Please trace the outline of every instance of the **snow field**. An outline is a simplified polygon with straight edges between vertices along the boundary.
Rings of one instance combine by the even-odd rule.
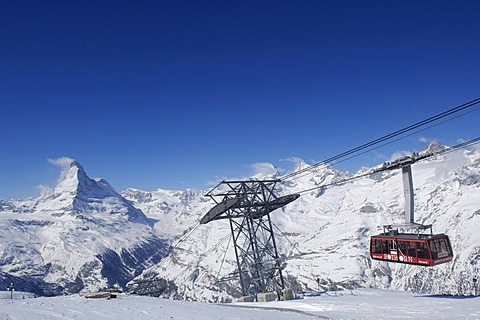
[[[267,320],[334,319],[427,319],[480,319],[480,297],[466,296],[443,296],[414,294],[407,292],[373,289],[359,289],[350,291],[328,292],[289,301],[219,304],[192,302],[126,295],[121,295],[116,299],[87,299],[78,295],[10,300],[10,292],[0,292],[0,320],[34,320],[67,319],[87,320],[94,319],[133,319],[144,320],[148,319],[173,320]]]

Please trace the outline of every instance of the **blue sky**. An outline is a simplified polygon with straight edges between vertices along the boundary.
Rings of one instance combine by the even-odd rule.
[[[70,156],[80,162],[91,177],[104,177],[118,190],[128,187],[150,190],[157,189],[208,188],[210,182],[224,178],[249,176],[255,163],[268,162],[288,171],[292,165],[286,159],[297,157],[310,162],[322,160],[478,97],[480,85],[480,2],[473,1],[118,1],[3,1],[0,5],[0,182],[0,200],[38,195],[38,185],[54,186],[60,170],[47,160]],[[422,149],[426,144],[419,139],[437,139],[446,144],[478,137],[479,111],[474,112],[338,166],[338,170],[351,170],[380,163],[393,152]]]

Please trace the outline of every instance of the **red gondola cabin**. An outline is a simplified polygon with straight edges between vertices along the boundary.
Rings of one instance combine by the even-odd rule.
[[[453,257],[452,248],[448,236],[444,234],[429,235],[427,234],[406,234],[390,232],[391,233],[377,235],[371,237],[370,250],[370,255],[372,259],[385,261],[426,266],[433,266],[451,261]]]

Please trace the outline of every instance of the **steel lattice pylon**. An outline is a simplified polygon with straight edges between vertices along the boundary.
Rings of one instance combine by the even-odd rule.
[[[297,194],[281,197],[277,197],[274,193],[275,184],[280,180],[271,180],[253,181],[224,181],[207,194],[218,204],[204,216],[201,223],[207,223],[213,220],[229,219],[237,263],[237,270],[234,274],[239,278],[243,296],[253,296],[259,293],[272,292],[277,292],[285,288],[282,270],[285,266],[283,259],[279,256],[270,217],[270,212],[283,206],[299,197]]]

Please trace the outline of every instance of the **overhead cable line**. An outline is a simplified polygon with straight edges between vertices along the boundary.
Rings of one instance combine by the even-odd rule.
[[[364,150],[384,142],[380,147],[417,133],[472,112],[479,110],[478,108],[474,110],[444,121],[416,131],[407,135],[404,134],[411,131],[466,109],[471,107],[480,103],[480,98],[478,98],[424,120],[396,131],[392,133],[371,141],[360,146],[349,150],[305,168],[286,175],[280,180],[283,181],[296,177],[303,173],[308,175],[314,169],[321,166],[326,166],[326,164],[335,161],[336,164],[373,150],[378,147]],[[298,194],[307,193],[319,189],[344,184],[377,173],[389,170],[389,168],[381,168],[359,175],[350,178],[311,188],[296,193]],[[458,149],[475,144],[480,142],[480,138],[476,138],[462,143],[442,151],[425,155],[418,161],[434,156],[452,152]],[[172,252],[195,231],[201,223],[197,223],[185,234],[182,236],[172,248]],[[217,248],[227,239],[223,238],[215,246],[204,253],[204,258],[208,253]],[[400,137],[392,141],[391,139],[399,136]],[[338,161],[336,161],[349,156],[348,158]],[[360,154],[358,152],[363,150]]]
[[[278,226],[274,223],[272,221],[272,225],[278,230],[280,236],[282,236],[292,245],[291,250],[296,249],[299,253],[300,255],[304,255],[298,248],[298,243],[294,243],[287,237],[286,233],[282,232]],[[291,256],[290,254],[289,256]]]
[[[372,151],[388,145],[398,141],[414,135],[453,120],[471,113],[480,110],[480,107],[475,108],[477,109],[470,110],[461,114],[456,116],[431,125],[427,127],[417,130],[406,135],[401,136],[393,140],[387,141],[382,144],[374,146],[359,153],[351,155],[349,157],[336,161],[330,163],[323,162],[317,163],[315,167],[313,169],[321,169],[327,167],[328,164],[332,165],[336,165],[354,158]],[[304,170],[303,174],[294,177],[297,179],[316,172],[309,167]]]
[[[281,180],[285,181],[286,180],[291,179],[296,176],[320,166],[325,165],[325,163],[329,163],[368,148],[391,139],[428,124],[434,122],[451,115],[471,107],[479,103],[480,103],[480,98],[477,98],[454,108],[448,110],[436,115],[401,129],[394,132],[371,141],[327,159],[323,161],[317,163],[308,167],[291,173],[284,176]]]
[[[194,232],[197,227],[199,227],[200,223],[196,223],[189,231],[180,238],[174,246],[173,245],[171,251],[173,251],[185,240],[190,236],[190,234]]]
[[[296,192],[298,194],[302,194],[310,192],[319,189],[323,189],[344,184],[350,182],[378,173],[390,170],[392,169],[384,166],[384,167],[377,169],[358,175],[343,180],[337,181],[331,183],[318,186]],[[463,142],[452,147],[447,148],[437,152],[430,153],[420,157],[417,161],[421,161],[434,156],[446,154],[457,150],[462,148],[476,144],[480,142],[480,137],[474,139]]]
[[[217,273],[216,279],[217,278],[218,280],[220,275],[222,268],[223,270],[223,265],[225,261],[229,246],[230,246],[230,243],[232,238],[230,237],[229,236],[229,240],[227,244],[223,258],[219,269]]]

